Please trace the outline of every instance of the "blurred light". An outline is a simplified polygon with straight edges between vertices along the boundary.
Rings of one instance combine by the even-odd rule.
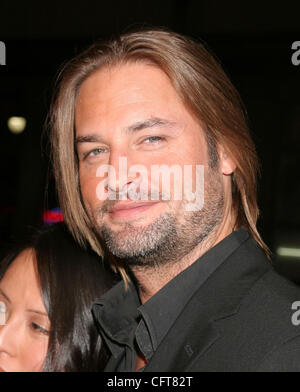
[[[62,214],[60,208],[55,208],[53,209],[44,211],[43,214],[43,222],[50,225],[55,223],[64,221],[63,215]]]
[[[8,119],[8,123],[7,123],[9,130],[13,133],[18,134],[23,132],[26,126],[26,120],[24,117],[20,117],[14,116]]]
[[[291,257],[300,258],[300,248],[296,248],[282,247],[278,247],[277,250],[277,255],[284,257]]]

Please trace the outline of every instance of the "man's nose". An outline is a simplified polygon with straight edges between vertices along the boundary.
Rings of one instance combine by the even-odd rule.
[[[136,164],[130,156],[125,154],[120,154],[114,153],[116,154],[111,154],[109,165],[110,165],[108,176],[108,190],[113,193],[126,194],[132,183],[137,183],[139,179],[138,175],[130,173],[130,169],[131,165]]]

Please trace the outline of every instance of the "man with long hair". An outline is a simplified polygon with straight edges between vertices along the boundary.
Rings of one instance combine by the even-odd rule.
[[[276,274],[272,268],[268,249],[257,230],[258,209],[256,195],[258,161],[254,145],[248,130],[244,108],[239,95],[217,61],[202,44],[184,36],[161,29],[146,29],[122,35],[109,41],[97,42],[68,63],[61,72],[50,114],[50,124],[54,167],[60,202],[66,222],[75,238],[83,245],[87,240],[99,255],[108,255],[114,268],[121,272],[123,280],[94,304],[93,311],[100,333],[111,354],[106,371],[231,371],[300,370],[300,331],[291,323],[291,304],[300,298],[299,289]]]

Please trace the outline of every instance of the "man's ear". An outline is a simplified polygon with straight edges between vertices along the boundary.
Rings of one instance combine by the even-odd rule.
[[[233,173],[236,168],[236,165],[233,160],[226,152],[223,147],[224,146],[220,146],[218,147],[219,159],[219,163],[220,169],[224,175],[229,175]]]

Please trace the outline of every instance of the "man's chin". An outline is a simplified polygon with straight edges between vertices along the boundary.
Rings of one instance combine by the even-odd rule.
[[[160,239],[157,235],[157,233],[151,231],[150,227],[146,226],[140,227],[135,227],[127,223],[125,227],[120,228],[117,230],[112,229],[110,226],[104,225],[101,231],[101,237],[104,241],[106,247],[114,256],[123,259],[132,259],[133,262],[143,258],[152,253]]]

